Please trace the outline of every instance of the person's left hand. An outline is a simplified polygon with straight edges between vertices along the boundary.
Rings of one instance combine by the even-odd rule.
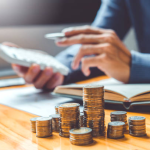
[[[75,44],[82,44],[82,45],[77,55],[76,55],[72,64],[72,69],[77,69],[81,60],[82,64],[82,72],[87,76],[91,75],[90,74],[90,67],[96,67],[105,72],[105,74],[123,82],[126,83],[129,81],[130,71],[131,54],[113,30],[95,28],[95,27],[86,26],[82,26],[82,27],[69,28],[64,30],[63,32],[65,33],[66,37],[58,41],[55,43],[59,46],[69,46]],[[88,55],[94,55],[96,56],[86,58],[82,58]]]

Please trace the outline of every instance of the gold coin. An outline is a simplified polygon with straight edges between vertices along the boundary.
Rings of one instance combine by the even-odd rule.
[[[52,124],[52,117],[39,117],[36,121],[36,126],[51,126]]]

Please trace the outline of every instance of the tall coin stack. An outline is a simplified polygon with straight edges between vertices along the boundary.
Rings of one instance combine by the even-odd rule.
[[[52,118],[52,130],[55,132],[59,132],[59,124],[60,114],[54,114],[49,116],[53,117]]]
[[[36,136],[41,138],[48,137],[52,135],[52,117],[39,117],[36,121]]]
[[[108,123],[107,136],[109,138],[116,139],[125,137],[124,136],[124,127],[125,123],[121,121],[113,121],[115,122],[110,122]]]
[[[84,125],[92,129],[92,133],[95,137],[97,136],[104,135],[105,126],[105,122],[104,117],[105,116],[104,109],[104,87],[102,86],[93,86],[87,85],[89,86],[85,86],[83,90],[83,97],[84,115]]]
[[[60,122],[60,130],[59,135],[63,137],[69,137],[69,133],[70,129],[77,128],[79,128],[80,124],[79,126],[79,120],[80,112],[79,108],[80,104],[76,103],[66,103],[64,104],[63,104],[59,106]]]
[[[83,127],[79,128],[81,129],[71,129],[70,132],[70,140],[71,144],[76,145],[87,145],[92,143],[93,142],[92,133],[92,129],[91,128]]]
[[[110,116],[111,118],[111,122],[116,121],[121,121],[125,123],[124,127],[124,131],[127,131],[128,129],[127,116],[127,112],[123,111],[113,111],[115,112],[111,112]]]
[[[146,121],[145,117],[137,116],[136,116],[129,117],[129,121],[128,119],[129,123],[129,134],[133,136],[140,137],[141,136],[145,136],[146,134],[146,130],[145,119]]]

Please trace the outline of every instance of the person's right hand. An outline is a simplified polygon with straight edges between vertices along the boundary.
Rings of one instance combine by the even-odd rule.
[[[46,70],[41,71],[40,68],[40,66],[36,64],[33,64],[30,68],[22,66],[16,64],[12,64],[12,67],[17,74],[21,77],[23,77],[26,82],[32,84],[38,89],[52,89],[56,87],[57,86],[62,84],[64,80],[64,76],[62,74],[58,73],[54,73],[52,68],[48,67],[44,69]],[[11,43],[2,43],[5,45],[13,47],[18,47],[18,46]]]

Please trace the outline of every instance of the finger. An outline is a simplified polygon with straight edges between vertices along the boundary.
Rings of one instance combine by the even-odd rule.
[[[35,83],[34,81],[34,86],[38,89],[42,89],[44,86],[52,76],[53,75],[53,71],[52,68],[47,68],[49,67],[45,68],[44,72],[43,70],[42,72],[36,79]]]
[[[72,36],[67,38],[67,37],[56,41],[56,44],[59,46],[70,46],[76,44],[97,44],[103,42],[101,41],[102,39],[100,36],[102,35],[97,35],[91,34],[87,35],[83,34],[79,34],[79,35]]]
[[[21,66],[16,64],[12,64],[12,67],[15,72],[21,77],[23,77],[27,72],[29,68],[27,67]]]
[[[24,78],[27,83],[33,83],[35,79],[40,72],[40,66],[36,64],[33,64],[29,69],[25,75]]]
[[[72,27],[67,28],[62,31],[64,33],[65,33],[66,36],[71,36],[79,34],[101,34],[105,32],[105,31],[106,30],[95,27],[92,27],[87,25],[86,26]]]
[[[103,43],[105,44],[91,45],[85,45],[81,46],[80,50],[79,51],[75,57],[73,63],[72,62],[72,67],[73,69],[77,69],[81,60],[82,57],[89,55],[93,55],[94,53],[94,55],[101,54],[105,49],[106,46],[107,48],[107,43]]]
[[[89,58],[83,58],[82,60],[82,64],[81,69],[83,73],[85,76],[89,76],[90,74],[90,69],[88,68],[93,67],[98,67],[99,66],[101,62],[99,58],[100,57],[91,57]]]
[[[90,35],[81,34],[66,38],[64,38],[60,40],[56,41],[56,44],[59,46],[68,46],[76,44],[97,44],[108,43],[113,45],[117,47],[125,53],[123,54],[125,54],[130,57],[131,54],[115,33],[116,32],[110,31],[107,31],[112,33],[109,33],[101,34],[97,35],[89,34]]]
[[[19,46],[13,43],[9,42],[4,42],[1,44],[12,47],[16,47],[19,48]]]
[[[63,81],[63,77],[60,73],[57,73],[53,74],[53,75],[46,85],[47,90],[48,89],[52,89],[59,85],[61,85]]]

